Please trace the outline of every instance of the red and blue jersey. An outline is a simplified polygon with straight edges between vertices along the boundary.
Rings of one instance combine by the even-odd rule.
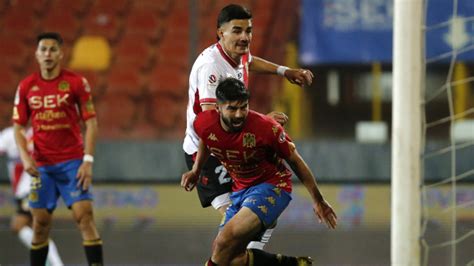
[[[244,127],[240,132],[227,132],[221,127],[219,113],[215,110],[210,110],[199,113],[194,122],[194,128],[197,134],[214,156],[220,160],[227,170],[234,181],[233,186],[233,191],[236,191],[263,183],[270,183],[290,193],[292,188],[291,181],[292,172],[284,165],[283,160],[289,157],[294,146],[293,142],[281,126],[275,121],[268,117],[253,111],[249,111]]]
[[[43,80],[39,72],[32,74],[20,82],[17,91],[13,113],[13,121],[25,127],[30,119],[33,132],[33,137],[34,149],[33,156],[39,166],[44,165],[50,165],[69,160],[82,158],[83,154],[83,141],[81,131],[81,120],[86,120],[96,116],[92,99],[90,86],[85,78],[67,70],[62,70],[57,78],[50,80]]]

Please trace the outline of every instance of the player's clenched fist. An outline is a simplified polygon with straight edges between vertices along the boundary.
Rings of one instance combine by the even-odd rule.
[[[190,171],[183,174],[181,180],[181,185],[186,191],[190,191],[196,186],[198,179],[199,175],[198,175],[192,171]]]

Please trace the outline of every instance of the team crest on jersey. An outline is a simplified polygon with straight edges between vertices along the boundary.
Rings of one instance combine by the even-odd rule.
[[[208,82],[212,84],[216,83],[217,79],[215,75],[213,74],[212,73],[209,77],[208,81],[210,81]]]
[[[31,91],[36,92],[34,91],[39,91],[40,90],[38,86],[37,87],[36,85],[32,87],[31,90]]]
[[[70,84],[66,81],[61,81],[58,86],[58,90],[64,92],[65,92],[69,91],[70,87]]]
[[[214,133],[210,133],[208,137],[209,140],[216,141],[217,143],[218,140],[215,134]]]
[[[248,148],[254,148],[256,145],[256,138],[254,134],[249,133],[245,133],[243,136],[243,147]]]

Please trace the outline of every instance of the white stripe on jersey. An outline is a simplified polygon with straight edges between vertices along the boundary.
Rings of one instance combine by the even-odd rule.
[[[244,55],[238,67],[225,53],[218,42],[203,51],[195,61],[190,74],[189,83],[187,113],[187,121],[185,137],[183,144],[183,149],[186,153],[191,155],[197,152],[199,139],[194,130],[193,123],[196,116],[201,110],[201,103],[214,103],[216,98],[215,93],[216,88],[220,81],[229,77],[237,78],[247,84],[248,70],[248,62],[251,62],[251,54],[248,55],[248,61]]]

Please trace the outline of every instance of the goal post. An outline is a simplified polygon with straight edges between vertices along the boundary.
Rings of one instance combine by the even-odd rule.
[[[394,0],[393,40],[393,90],[392,123],[391,182],[391,265],[420,266],[420,238],[421,196],[420,190],[421,178],[421,145],[422,137],[421,126],[422,108],[421,104],[424,82],[424,31],[422,27],[423,23],[423,0]]]

